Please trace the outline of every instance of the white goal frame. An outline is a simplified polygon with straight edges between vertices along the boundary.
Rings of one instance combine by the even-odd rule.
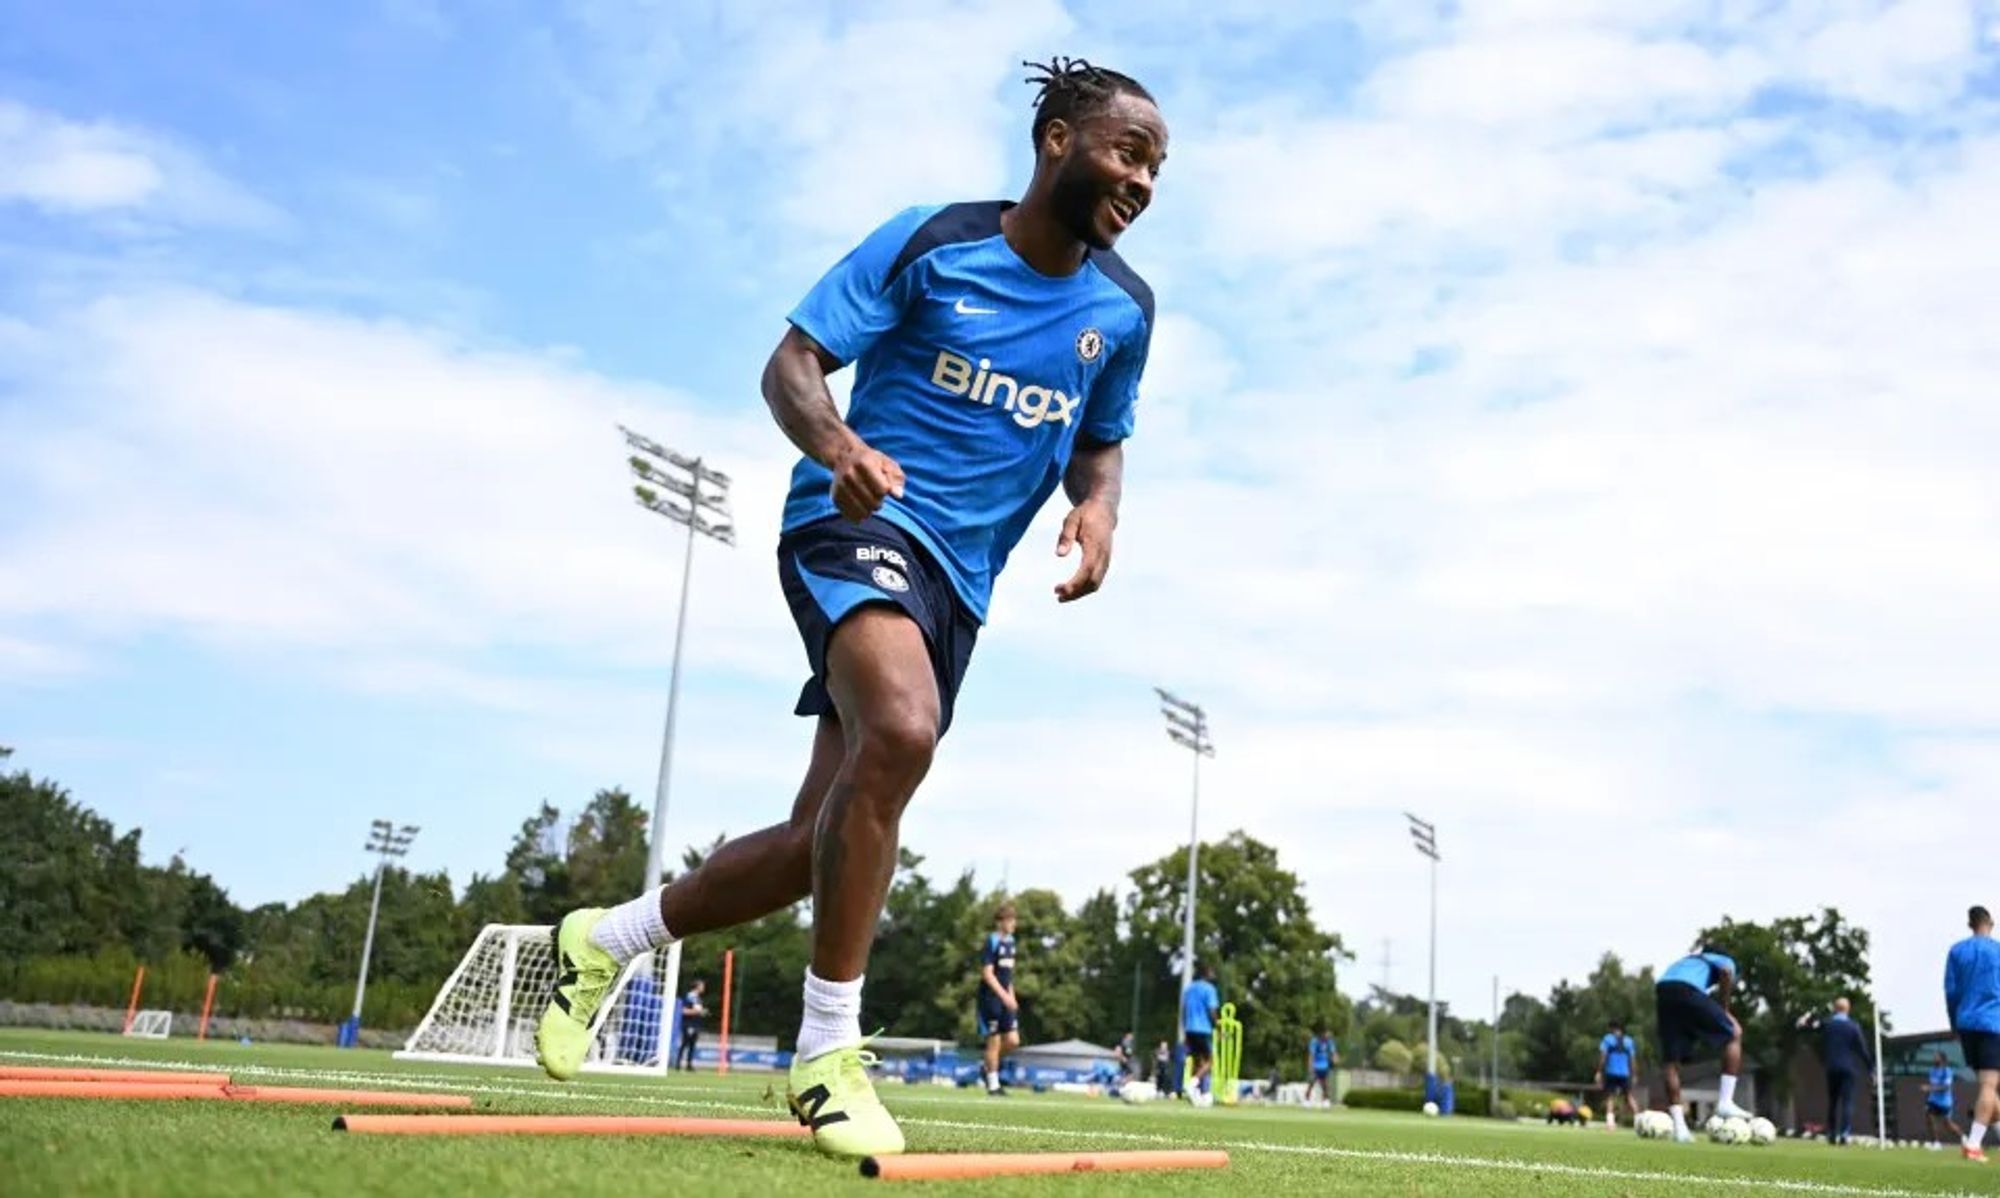
[[[538,972],[554,977],[554,929],[550,925],[485,925],[394,1059],[437,1063],[537,1067],[533,1034],[547,1002],[547,992],[536,988]],[[592,1047],[582,1067],[585,1072],[631,1075],[665,1075],[673,1063],[681,945],[675,943],[663,954],[643,953],[623,968],[591,1022]],[[660,1001],[655,1055],[643,1062],[619,1060],[622,1027],[632,982],[641,976],[654,980]],[[480,1012],[478,1021],[453,1020],[453,1000],[463,986],[483,984],[467,975],[482,965],[500,971],[492,990],[492,1010]]]
[[[171,1034],[173,1014],[170,1010],[150,1009],[136,1012],[129,1027],[122,1034],[129,1037],[153,1039],[168,1039]]]

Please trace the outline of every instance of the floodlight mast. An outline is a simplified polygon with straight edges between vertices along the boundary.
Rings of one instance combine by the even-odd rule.
[[[1198,843],[1199,765],[1202,757],[1213,757],[1215,752],[1203,709],[1197,704],[1181,699],[1162,688],[1155,687],[1169,738],[1175,743],[1191,751],[1193,765],[1187,887],[1184,921],[1184,936],[1181,987],[1183,994],[1192,981],[1195,955],[1195,914],[1198,895]]]
[[[666,846],[665,827],[694,544],[697,534],[734,546],[735,532],[728,502],[729,476],[707,466],[704,459],[680,453],[620,424],[619,428],[632,452],[627,464],[639,481],[632,487],[638,505],[688,529],[667,706],[644,880],[646,891],[658,886],[663,875]]]
[[[364,850],[378,854],[369,916],[352,1012],[354,1027],[359,1028],[378,915],[383,876],[389,857],[404,857],[420,828],[413,825],[395,826],[389,819],[372,820],[369,839]]]
[[[1436,1078],[1437,1046],[1436,960],[1437,940],[1437,872],[1440,856],[1437,846],[1435,826],[1405,811],[1414,848],[1430,860],[1430,922],[1427,1072],[1432,1078]]]

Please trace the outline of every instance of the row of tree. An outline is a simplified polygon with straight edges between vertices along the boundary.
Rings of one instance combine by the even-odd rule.
[[[223,975],[217,1002],[223,1013],[334,1022],[348,1013],[373,877],[293,903],[238,909],[220,885],[175,856],[163,867],[142,862],[138,829],[121,833],[54,783],[19,772],[0,776],[0,994],[19,999],[122,1004],[135,961],[152,962],[151,1003],[192,1007],[210,970]],[[1239,831],[1201,848],[1197,943],[1245,1026],[1245,1068],[1300,1076],[1310,1031],[1327,1026],[1340,1040],[1344,1062],[1405,1073],[1424,1068],[1427,1007],[1422,998],[1375,989],[1355,1004],[1335,984],[1347,954],[1339,936],[1315,922],[1297,877],[1281,865],[1275,849]],[[483,924],[552,922],[572,908],[623,902],[643,884],[647,815],[623,790],[603,790],[570,818],[546,802],[520,826],[499,870],[455,888],[447,873],[386,870],[364,1021],[377,1028],[413,1026]],[[1045,888],[1014,893],[1022,948],[1017,985],[1030,1040],[1081,1039],[1108,1045],[1129,1029],[1146,1045],[1175,1034],[1186,854],[1180,849],[1129,872],[1121,892],[1101,888],[1073,908]],[[979,947],[1002,895],[979,888],[971,871],[938,879],[918,854],[903,850],[870,961],[867,1021],[901,1035],[970,1039]],[[1590,1078],[1603,1030],[1620,1019],[1653,1061],[1652,974],[1606,954],[1582,983],[1558,982],[1545,999],[1518,993],[1507,998],[1497,1027],[1440,1009],[1440,1071],[1484,1077],[1497,1047],[1501,1076],[1567,1083]],[[1739,1002],[1754,1063],[1776,1067],[1800,1045],[1799,1017],[1846,993],[1868,1019],[1867,934],[1831,910],[1761,925],[1725,920],[1696,937],[1732,953],[1743,967]],[[783,1036],[797,1025],[809,937],[802,907],[684,945],[683,976],[719,980],[723,950],[734,949],[736,1027]],[[682,868],[695,868],[713,845],[684,853]]]

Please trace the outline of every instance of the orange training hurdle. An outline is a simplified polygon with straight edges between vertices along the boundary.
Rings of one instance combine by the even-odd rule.
[[[176,1072],[152,1070],[6,1066],[0,1068],[0,1080],[31,1081],[114,1082],[214,1087],[230,1085],[230,1075],[223,1073]]]
[[[335,1119],[332,1129],[357,1134],[415,1135],[489,1135],[500,1134],[545,1135],[704,1136],[755,1138],[809,1138],[809,1130],[793,1121],[683,1117],[566,1115],[347,1115]]]

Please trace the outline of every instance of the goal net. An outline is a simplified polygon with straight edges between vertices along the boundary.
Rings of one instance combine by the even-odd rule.
[[[172,1012],[167,1010],[140,1010],[134,1015],[130,1025],[124,1032],[125,1036],[156,1039],[165,1039],[170,1036],[172,1020]]]
[[[557,973],[552,927],[490,924],[484,927],[396,1058],[422,1061],[535,1066],[535,1029],[551,995]],[[583,1067],[587,1071],[665,1073],[672,1059],[679,958],[678,943],[661,954],[645,953],[625,966],[593,1022],[593,1045]]]

